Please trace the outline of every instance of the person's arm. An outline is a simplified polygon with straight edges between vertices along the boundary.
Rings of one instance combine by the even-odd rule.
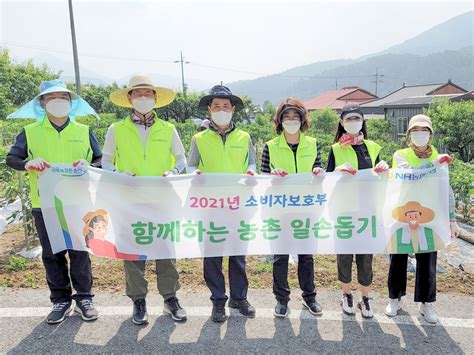
[[[261,173],[264,174],[269,174],[271,173],[270,160],[270,155],[268,147],[267,143],[266,145],[265,143],[262,154],[261,169]]]
[[[104,146],[102,152],[103,153],[101,163],[103,169],[110,171],[115,171],[117,170],[114,164],[115,146],[114,130],[114,126],[112,124],[108,129],[106,134]]]
[[[186,167],[187,163],[186,162],[185,152],[184,147],[177,131],[176,128],[173,128],[173,134],[171,147],[171,151],[176,161],[175,165],[172,171],[172,173],[177,175],[181,173]]]
[[[322,167],[321,162],[321,145],[317,143],[316,142],[317,150],[317,155],[314,163],[313,164],[313,169],[318,167],[320,168]]]
[[[328,162],[326,170],[328,172],[333,172],[335,169],[335,159],[332,147],[331,146],[330,151],[328,157]]]
[[[249,139],[249,144],[248,148],[249,156],[249,164],[247,170],[251,170],[254,172],[256,172],[256,150],[250,137]]]
[[[197,145],[195,137],[193,136],[190,147],[190,149],[187,161],[186,172],[189,174],[193,173],[194,171],[198,169],[199,163],[201,157],[200,156],[199,150]]]
[[[28,150],[25,130],[23,128],[20,133],[16,136],[15,141],[8,154],[6,158],[6,165],[13,169],[20,171],[25,171],[25,165],[28,159]]]
[[[97,139],[94,134],[92,128],[89,128],[89,136],[90,144],[92,151],[92,157],[91,166],[100,168],[101,166],[102,152],[99,144]]]

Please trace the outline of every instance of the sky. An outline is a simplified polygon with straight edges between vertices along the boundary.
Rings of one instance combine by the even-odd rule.
[[[339,0],[327,1],[255,0],[185,1],[181,0],[167,1],[95,1],[73,0],[73,5],[80,66],[83,76],[92,75],[109,80],[125,81],[133,73],[152,73],[162,77],[164,82],[170,80],[177,89],[181,83],[181,66],[173,61],[180,59],[180,50],[189,63],[184,65],[185,77],[192,87],[202,89],[213,83],[251,79],[280,72],[293,67],[325,60],[353,58],[383,50],[417,35],[442,22],[473,9],[473,1],[353,1]],[[32,1],[12,0],[0,0],[0,47],[7,47],[18,62],[32,57],[35,62],[47,62],[71,76],[73,72],[71,37],[67,0]]]

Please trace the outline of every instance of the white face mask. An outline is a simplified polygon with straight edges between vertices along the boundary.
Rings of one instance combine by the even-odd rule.
[[[296,120],[291,120],[293,121],[286,121],[282,123],[282,125],[285,131],[290,134],[295,134],[299,131],[301,126],[301,122]]]
[[[426,131],[415,131],[410,133],[410,137],[411,141],[414,145],[418,147],[422,147],[428,144],[430,137],[430,132]]]
[[[362,128],[363,122],[361,121],[349,121],[342,124],[347,133],[352,134],[354,135],[359,133]]]
[[[45,106],[45,110],[54,117],[61,118],[68,116],[69,113],[71,109],[71,102],[65,99],[61,99],[57,98],[59,99],[53,99],[47,102]]]
[[[155,105],[155,99],[146,97],[145,96],[141,96],[132,100],[132,104],[135,110],[142,114],[145,114],[153,110],[153,109]]]
[[[220,111],[216,111],[218,112],[211,112],[211,117],[213,122],[214,121],[217,125],[221,126],[224,126],[229,124],[232,118],[232,112]]]

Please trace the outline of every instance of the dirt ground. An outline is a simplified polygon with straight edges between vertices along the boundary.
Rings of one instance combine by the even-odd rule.
[[[15,254],[23,248],[23,235],[20,226],[13,226],[0,236],[0,287],[23,288],[47,288],[43,267],[41,260],[25,259]],[[94,287],[96,291],[103,291],[123,293],[125,284],[122,261],[96,257],[92,256]],[[474,272],[455,269],[446,263],[439,261],[439,265],[446,271],[437,275],[437,292],[474,295]],[[202,259],[183,259],[177,261],[182,290],[189,292],[206,289],[202,274]],[[340,287],[337,280],[336,259],[335,255],[315,255],[315,277],[317,287],[336,289]],[[262,257],[256,256],[247,257],[247,272],[251,288],[272,288],[272,264],[264,262]],[[374,276],[373,289],[386,295],[387,291],[386,283],[388,271],[388,261],[383,255],[375,255],[373,264]],[[156,284],[154,275],[154,262],[148,262],[146,272],[151,292],[156,290]],[[296,265],[291,264],[289,270],[289,285],[296,291],[298,284]],[[415,277],[414,273],[408,273],[408,292],[413,291]],[[224,269],[228,269],[227,258],[224,258]],[[355,279],[356,271],[353,267],[353,278]]]

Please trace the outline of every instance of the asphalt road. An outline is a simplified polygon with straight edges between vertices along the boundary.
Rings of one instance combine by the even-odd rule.
[[[99,293],[94,300],[101,316],[96,322],[85,323],[75,314],[59,325],[48,325],[43,320],[51,308],[47,290],[20,290],[0,289],[0,352],[22,353],[26,352],[51,353],[105,352],[110,353],[174,352],[199,353],[285,352],[298,353],[316,352],[321,353],[397,353],[401,352],[438,354],[465,353],[474,353],[474,297],[446,295],[438,295],[436,309],[441,321],[436,325],[429,325],[422,320],[410,295],[404,301],[404,310],[401,315],[391,319],[383,314],[386,303],[385,297],[375,294],[372,301],[376,314],[373,320],[363,320],[358,313],[357,317],[342,316],[339,306],[339,292],[331,290],[318,290],[318,298],[323,307],[324,314],[316,318],[303,309],[298,292],[293,292],[290,304],[290,317],[286,319],[275,319],[272,312],[275,302],[270,290],[250,290],[249,300],[257,309],[256,319],[247,319],[232,311],[229,320],[223,324],[214,324],[210,319],[211,306],[208,293],[179,293],[179,297],[188,314],[188,321],[180,325],[162,313],[162,301],[157,294],[149,295],[147,300],[150,317],[149,326],[140,327],[133,324],[130,319],[132,308],[131,302],[125,296]]]

